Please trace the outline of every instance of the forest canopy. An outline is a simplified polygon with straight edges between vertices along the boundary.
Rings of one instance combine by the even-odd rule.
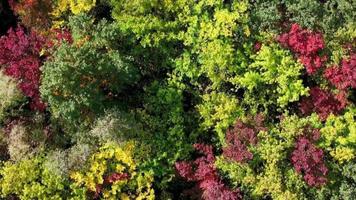
[[[356,200],[356,0],[100,0],[5,0],[0,3],[0,199],[75,199],[197,200]]]

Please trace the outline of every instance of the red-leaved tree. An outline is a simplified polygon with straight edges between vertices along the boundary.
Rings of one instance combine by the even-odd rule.
[[[290,49],[299,59],[302,64],[306,67],[306,70],[309,75],[313,74],[321,68],[327,60],[326,55],[322,56],[321,53],[325,46],[322,34],[310,31],[310,30],[303,29],[297,24],[292,24],[290,31],[281,35],[277,37],[278,42],[283,46]]]
[[[40,52],[45,40],[34,32],[26,33],[22,27],[17,27],[15,30],[11,29],[9,30],[7,35],[0,38],[0,67],[4,69],[6,75],[10,76],[18,80],[18,86],[24,94],[26,96],[30,98],[30,105],[31,109],[36,110],[43,111],[46,107],[44,103],[41,101],[39,92],[40,74],[41,74],[40,69],[42,62],[40,58]]]
[[[257,133],[262,130],[267,130],[263,125],[264,119],[262,115],[256,115],[255,119],[250,119],[248,123],[244,123],[240,120],[237,120],[235,124],[232,128],[228,129],[226,135],[226,146],[223,150],[223,154],[225,157],[238,162],[245,162],[253,158],[253,154],[248,150],[248,145],[257,145]]]
[[[319,130],[315,129],[310,131],[306,131],[307,133],[302,136],[298,138],[295,144],[295,148],[291,156],[291,161],[294,167],[298,173],[302,174],[304,179],[309,186],[313,186],[318,187],[324,185],[327,181],[326,177],[328,170],[324,162],[324,155],[322,149],[316,147],[313,143],[319,139],[320,135]],[[308,127],[307,130],[311,130]]]
[[[126,180],[130,178],[130,175],[126,173],[118,173],[114,172],[116,173],[112,173],[109,175],[104,176],[104,180],[103,184],[97,184],[96,186],[96,190],[94,194],[94,199],[99,199],[100,196],[103,191],[103,187],[106,185],[110,185],[117,181],[122,180]]]
[[[346,92],[342,91],[341,91],[336,95],[332,94],[330,91],[324,90],[318,87],[314,87],[310,89],[310,96],[305,98],[300,102],[299,107],[301,111],[304,115],[309,115],[314,112],[318,114],[321,120],[325,120],[331,113],[335,114],[339,114],[346,106],[348,102],[347,101],[347,96]]]
[[[340,66],[335,66],[328,68],[324,71],[324,77],[330,81],[335,87],[341,90],[343,90],[349,88],[356,88],[356,54],[352,54],[349,59],[343,59]]]
[[[179,175],[188,181],[192,181],[197,183],[197,187],[202,191],[201,198],[207,200],[232,200],[243,199],[238,189],[233,190],[226,186],[223,182],[219,176],[218,172],[214,164],[215,158],[212,146],[201,144],[194,144],[194,148],[203,155],[194,161],[182,161],[175,164],[176,169]]]

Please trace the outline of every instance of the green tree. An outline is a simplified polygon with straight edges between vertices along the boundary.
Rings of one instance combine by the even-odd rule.
[[[119,33],[113,24],[111,24],[104,20],[94,25],[92,19],[86,15],[78,15],[70,19],[69,25],[73,39],[73,43],[64,42],[54,49],[53,55],[48,59],[42,68],[43,73],[41,87],[41,94],[44,100],[48,102],[51,112],[54,117],[66,120],[69,124],[81,121],[86,121],[91,122],[94,118],[96,114],[102,113],[105,109],[121,91],[138,80],[138,71],[130,62],[130,58],[123,56],[116,50],[117,46],[116,39]]]

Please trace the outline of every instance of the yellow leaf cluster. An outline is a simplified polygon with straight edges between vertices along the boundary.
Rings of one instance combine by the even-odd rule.
[[[55,20],[53,20],[53,27],[58,28],[64,21],[60,18],[68,11],[69,11],[74,14],[77,15],[77,14],[90,11],[96,4],[96,0],[57,0],[57,1],[53,9],[52,13],[51,13]]]
[[[70,176],[75,182],[76,186],[88,188],[91,191],[95,192],[98,185],[102,185],[104,182],[104,175],[111,172],[120,173],[125,173],[129,175],[129,179],[119,180],[115,181],[112,185],[104,187],[102,193],[104,199],[135,199],[139,200],[148,199],[154,199],[154,192],[151,186],[153,179],[153,174],[150,172],[138,172],[137,167],[132,156],[132,153],[134,149],[134,143],[129,143],[122,147],[121,147],[116,144],[107,143],[99,149],[99,151],[93,154],[90,158],[88,168],[83,171],[72,172]]]

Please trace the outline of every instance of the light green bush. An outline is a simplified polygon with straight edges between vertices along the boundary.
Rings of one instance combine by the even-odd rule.
[[[20,90],[18,90],[16,81],[12,79],[12,78],[5,75],[1,69],[0,72],[0,88],[1,86],[0,95],[0,121],[4,120],[5,116],[9,114],[7,111],[13,107],[17,105],[19,105],[20,102],[24,100],[24,96],[21,94]]]
[[[1,177],[0,181],[1,197],[5,198],[11,195],[15,195],[22,199],[26,200],[35,199],[59,199],[70,199],[70,191],[67,191],[66,187],[65,180],[59,176],[53,174],[46,168],[42,164],[44,158],[38,157],[32,157],[34,158],[24,159],[17,163],[5,162],[0,171]]]

